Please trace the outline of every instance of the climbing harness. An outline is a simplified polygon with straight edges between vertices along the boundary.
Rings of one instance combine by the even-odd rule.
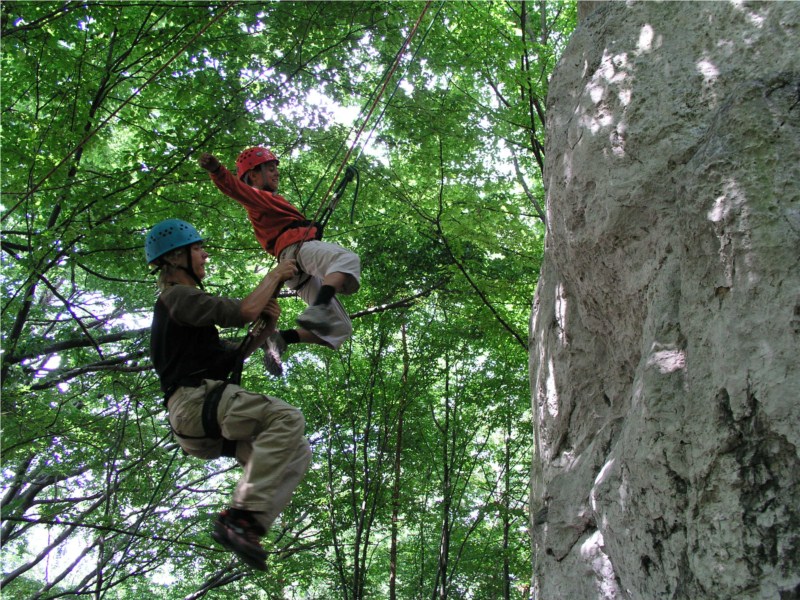
[[[204,398],[201,413],[201,422],[204,434],[201,436],[190,436],[178,433],[173,427],[167,415],[167,423],[171,432],[175,437],[183,439],[222,439],[222,447],[221,456],[236,457],[236,440],[230,440],[223,437],[217,414],[218,407],[225,389],[229,383],[240,383],[226,379],[207,393]]]
[[[176,437],[186,439],[222,439],[221,456],[236,457],[236,442],[223,437],[217,414],[218,409],[224,390],[229,384],[240,385],[246,350],[252,340],[258,337],[263,331],[266,321],[260,320],[264,322],[260,328],[253,327],[238,346],[235,351],[234,362],[226,378],[205,395],[201,412],[201,420],[204,436],[189,436],[177,433],[167,418],[167,422],[172,433]],[[195,381],[183,381],[167,392],[165,399],[165,403],[177,389],[183,385],[191,387],[199,387],[202,383],[202,378]]]

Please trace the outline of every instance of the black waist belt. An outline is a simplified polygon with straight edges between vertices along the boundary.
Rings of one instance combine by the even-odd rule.
[[[167,406],[167,404],[172,395],[176,392],[179,387],[199,387],[202,383],[202,379],[198,378],[183,378],[174,383],[168,387],[165,393],[164,400],[164,405]]]
[[[312,239],[321,240],[323,235],[323,225],[318,222],[307,220],[298,220],[300,221],[295,221],[282,228],[275,239],[279,238],[287,231],[298,228],[307,228],[316,227],[315,237]]]
[[[218,439],[222,437],[221,430],[217,416],[217,410],[223,392],[228,382],[224,382],[205,395],[202,411],[202,424],[207,438]]]
[[[217,414],[219,404],[224,390],[229,383],[226,381],[217,386],[205,395],[201,415],[201,421],[204,432],[204,436],[199,439],[222,439],[223,443],[221,456],[236,457],[236,441],[223,438]],[[174,388],[183,386],[192,387],[199,387],[200,381],[195,385],[191,385],[187,382],[182,382]],[[179,434],[173,430],[174,435],[181,438],[190,439],[196,439],[191,436],[185,436]],[[173,394],[175,390],[171,390]]]

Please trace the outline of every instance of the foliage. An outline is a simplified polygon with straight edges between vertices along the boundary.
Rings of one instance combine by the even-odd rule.
[[[576,19],[572,3],[488,2],[64,2],[2,2],[2,489],[3,588],[11,597],[44,599],[79,594],[118,598],[229,598],[526,597],[530,566],[526,510],[531,441],[527,376],[527,320],[542,251],[542,136],[547,77]],[[282,192],[311,216],[322,203],[356,131],[333,107],[351,109],[361,125],[411,27],[428,8],[349,160],[360,169],[360,192],[350,219],[352,184],[325,232],[327,237],[357,251],[365,268],[361,291],[344,301],[356,324],[353,340],[339,352],[305,348],[290,355],[285,379],[269,380],[254,358],[245,373],[245,386],[282,397],[303,409],[314,451],[313,467],[269,537],[270,573],[255,576],[209,540],[209,522],[226,503],[239,467],[227,459],[205,463],[182,455],[168,432],[158,384],[149,361],[148,325],[156,292],[141,252],[146,229],[168,216],[186,219],[203,231],[212,260],[207,289],[237,298],[246,295],[273,263],[259,249],[242,209],[219,194],[195,163],[200,152],[211,151],[230,167],[241,148],[265,143],[281,157]],[[285,296],[282,320],[290,324],[302,303]]]

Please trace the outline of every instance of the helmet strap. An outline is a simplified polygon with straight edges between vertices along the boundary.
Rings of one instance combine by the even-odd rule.
[[[154,274],[159,271],[165,266],[168,266],[174,269],[179,269],[187,273],[200,289],[205,290],[202,282],[198,276],[194,271],[192,264],[191,251],[191,244],[178,249],[184,250],[183,255],[186,265],[174,264],[168,261],[164,258],[160,258],[159,261],[151,273]]]
[[[189,275],[196,283],[201,290],[204,290],[203,284],[192,268],[191,264],[187,267],[181,266],[177,267],[187,272]]]
[[[178,267],[188,273],[189,275],[196,283],[201,290],[205,290],[200,279],[194,271],[192,264],[192,259],[191,246],[185,246],[186,253],[185,251],[186,266],[178,265]]]

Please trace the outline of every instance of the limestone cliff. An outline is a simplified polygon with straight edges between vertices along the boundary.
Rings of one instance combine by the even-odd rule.
[[[545,258],[535,299],[530,335],[530,368],[536,435],[531,501],[535,597],[542,600],[604,598],[746,599],[800,598],[800,42],[800,2],[598,2],[577,28],[551,81],[547,107],[547,232]]]

